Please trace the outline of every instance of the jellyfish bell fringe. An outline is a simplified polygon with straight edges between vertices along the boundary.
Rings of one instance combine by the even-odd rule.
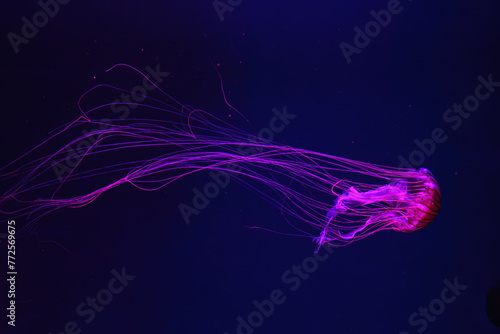
[[[429,169],[403,169],[367,163],[263,140],[256,135],[250,122],[224,98],[227,106],[247,124],[248,131],[236,126],[233,117],[217,117],[212,113],[181,103],[165,92],[140,71],[126,64],[117,64],[107,71],[120,69],[130,71],[155,87],[155,96],[141,96],[141,102],[119,101],[114,100],[91,107],[82,107],[94,92],[103,89],[132,95],[137,93],[107,84],[98,85],[83,94],[79,101],[81,116],[53,132],[50,137],[31,150],[0,169],[0,183],[3,190],[0,199],[0,213],[11,218],[25,216],[29,222],[18,233],[34,228],[39,220],[50,212],[64,208],[77,208],[91,204],[105,191],[127,184],[144,191],[153,191],[164,188],[168,191],[168,184],[181,181],[192,174],[207,171],[219,172],[252,189],[284,214],[283,230],[275,232],[309,238],[316,243],[318,248],[323,245],[344,246],[382,230],[413,232],[426,226],[434,220],[440,210],[441,196],[438,184]],[[126,106],[133,110],[127,118],[116,117],[110,109]],[[102,120],[93,116],[105,114],[107,118],[105,127]],[[60,141],[73,132],[77,134],[69,141]],[[80,129],[91,126],[94,130],[85,132]],[[55,173],[54,167],[63,168],[64,172]],[[53,153],[43,155],[48,150]]]

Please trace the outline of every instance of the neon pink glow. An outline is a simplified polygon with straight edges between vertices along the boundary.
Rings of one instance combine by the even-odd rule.
[[[125,184],[147,191],[158,190],[188,175],[206,170],[228,173],[236,180],[253,189],[269,202],[280,209],[286,220],[284,228],[292,227],[294,233],[281,233],[307,237],[315,241],[318,247],[324,244],[342,246],[364,238],[378,231],[391,230],[402,232],[413,232],[426,226],[433,221],[440,209],[441,196],[437,182],[427,169],[399,169],[362,162],[265,141],[205,111],[182,104],[163,91],[138,70],[127,65],[119,64],[110,69],[121,68],[131,69],[151,83],[156,89],[157,98],[135,94],[144,99],[141,103],[125,102],[112,102],[85,109],[81,107],[82,115],[33,149],[0,170],[0,182],[11,186],[0,198],[0,211],[11,216],[29,215],[32,225],[47,213],[63,208],[76,208],[90,204],[106,191]],[[111,119],[109,108],[125,106],[135,109],[127,119],[113,118],[110,122],[99,121],[97,113]],[[79,136],[49,155],[39,153],[57,146],[65,137],[90,125],[98,129]],[[111,85],[98,85],[81,96],[79,106],[83,105],[90,93],[116,92],[133,93]],[[55,177],[54,168],[68,160],[68,154],[75,165],[61,178]],[[86,141],[87,146],[76,152],[68,149]],[[240,116],[242,115],[226,101],[227,105]],[[243,116],[244,124],[251,124]]]

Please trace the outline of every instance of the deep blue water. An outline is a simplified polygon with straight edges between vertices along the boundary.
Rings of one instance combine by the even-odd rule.
[[[122,72],[112,77],[104,71],[116,63],[126,63],[141,69],[158,67],[163,74],[161,88],[185,103],[216,113],[228,112],[210,59],[218,63],[228,100],[259,129],[269,126],[275,108],[297,116],[273,139],[284,144],[388,166],[398,166],[403,158],[431,170],[440,184],[443,198],[442,209],[434,223],[415,233],[383,232],[312,261],[314,245],[310,240],[244,228],[252,224],[278,229],[286,224],[277,209],[234,181],[186,224],[177,205],[193,201],[193,188],[201,188],[212,179],[207,173],[184,179],[157,192],[143,192],[127,186],[107,192],[86,208],[61,210],[42,219],[35,234],[20,241],[17,254],[16,327],[7,326],[4,313],[1,326],[11,333],[339,333],[499,333],[487,318],[484,308],[487,290],[500,278],[498,209],[500,134],[500,64],[498,7],[491,1],[339,1],[335,2],[222,0],[216,3],[230,9],[218,14],[212,1],[75,1],[46,8],[54,14],[35,32],[24,28],[29,37],[19,44],[9,40],[41,9],[35,0],[4,3],[0,25],[3,34],[0,138],[3,166],[47,138],[49,131],[78,117],[77,98],[93,85],[114,80],[129,89],[141,83],[139,77]],[[130,277],[115,294],[102,292],[123,269]],[[92,313],[87,298],[113,296],[108,304]],[[446,111],[466,99],[473,111],[460,113]],[[304,265],[313,268],[308,276],[290,272],[294,265]],[[256,304],[268,307],[260,319]],[[357,37],[357,27],[373,36]],[[265,300],[272,298],[277,302],[271,310]],[[2,283],[0,295],[6,296],[8,286]],[[6,225],[3,219],[0,234],[5,239]],[[426,143],[427,155],[416,143]],[[453,294],[448,285],[461,285]],[[417,313],[430,306],[428,316]],[[374,24],[375,14],[385,27]],[[4,297],[1,309],[8,307]],[[482,100],[469,98],[480,94]]]

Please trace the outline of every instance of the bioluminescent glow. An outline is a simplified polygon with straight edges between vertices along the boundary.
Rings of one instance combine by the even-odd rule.
[[[106,191],[127,183],[146,191],[158,190],[188,175],[205,170],[230,173],[234,179],[253,189],[269,202],[279,208],[285,217],[284,226],[293,228],[295,233],[286,233],[310,238],[320,245],[342,246],[364,238],[378,231],[389,230],[412,232],[427,226],[438,215],[441,199],[440,188],[428,169],[402,169],[382,166],[292,147],[269,141],[265,142],[256,136],[234,125],[235,118],[247,120],[226,101],[234,116],[225,120],[207,112],[181,103],[159,88],[140,71],[128,65],[118,64],[107,71],[118,67],[132,70],[153,86],[161,97],[155,98],[109,85],[97,85],[81,96],[79,103],[82,116],[53,134],[45,141],[19,158],[0,169],[0,181],[5,190],[0,197],[0,211],[10,217],[27,216],[30,222],[25,228],[32,226],[44,215],[62,208],[76,208],[90,204]],[[89,108],[83,108],[91,93],[101,96],[114,92],[132,94],[142,102],[105,102]],[[133,107],[136,118],[112,118],[109,109],[116,110],[124,106]],[[72,161],[72,167],[62,176],[53,172],[66,161]],[[75,136],[71,135],[85,125],[97,127],[93,131]],[[99,120],[99,115],[104,115],[108,120]]]

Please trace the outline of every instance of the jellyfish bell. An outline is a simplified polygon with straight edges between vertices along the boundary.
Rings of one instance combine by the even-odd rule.
[[[408,195],[410,202],[408,203],[407,220],[407,224],[398,225],[396,229],[401,232],[413,232],[423,228],[430,224],[436,217],[440,211],[441,203],[441,195],[439,185],[430,171],[425,168],[421,168],[415,172],[410,172],[409,181]]]

